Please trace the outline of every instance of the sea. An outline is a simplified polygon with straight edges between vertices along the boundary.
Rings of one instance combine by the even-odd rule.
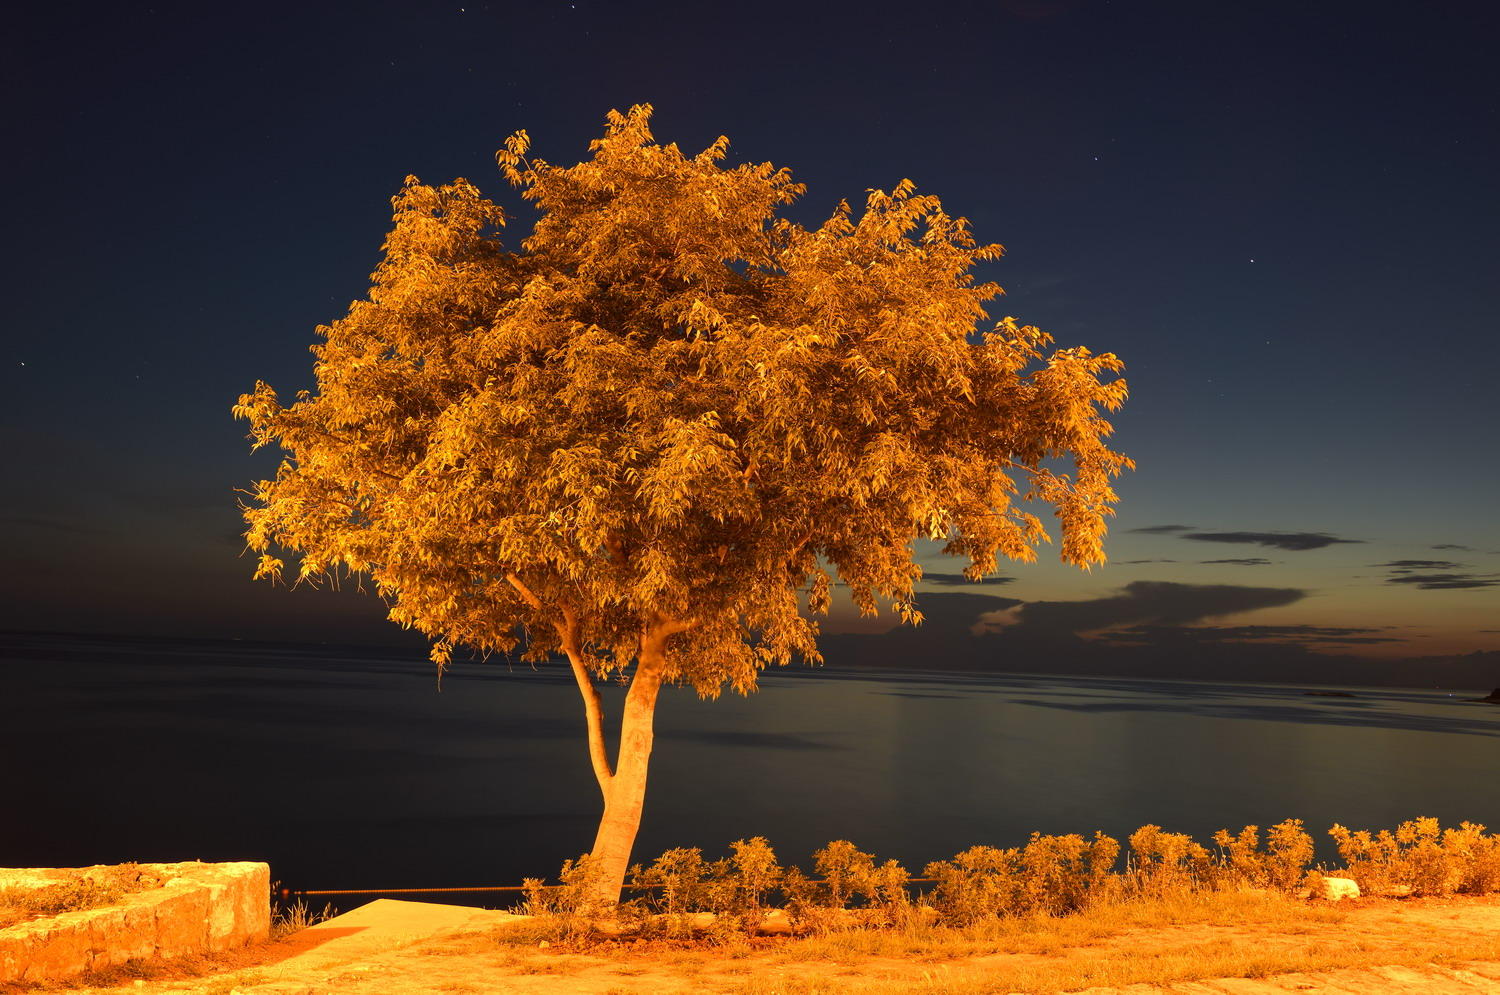
[[[669,687],[661,694],[644,819],[634,853],[644,862],[672,847],[699,847],[709,859],[728,854],[729,842],[763,835],[783,861],[811,869],[810,853],[831,840],[848,840],[880,859],[896,858],[913,872],[975,844],[1019,846],[1033,833],[1127,836],[1147,823],[1209,843],[1213,831],[1301,818],[1319,843],[1319,859],[1334,860],[1328,827],[1387,828],[1420,815],[1500,827],[1500,706],[1478,702],[1486,691],[1281,686],[1078,677],[792,667],[764,674],[759,692],[701,701],[690,689]],[[20,867],[201,859],[268,861],[274,879],[293,891],[368,892],[517,885],[525,878],[555,879],[562,862],[588,850],[602,803],[588,760],[581,700],[566,665],[460,661],[441,679],[419,651],[0,633],[0,866]],[[444,901],[505,906],[514,893],[443,893]],[[623,687],[604,687],[606,714],[618,717]],[[345,911],[378,894],[330,898]]]

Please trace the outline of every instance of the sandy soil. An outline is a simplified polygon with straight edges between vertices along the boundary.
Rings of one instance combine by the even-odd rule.
[[[591,953],[499,943],[494,936],[497,912],[448,923],[420,938],[367,932],[361,940],[349,939],[359,928],[312,930],[234,955],[200,977],[163,978],[74,991],[155,994],[189,992],[217,995],[416,995],[420,993],[512,993],[519,995],[703,995],[710,993],[852,992],[895,985],[915,991],[1006,992],[1017,970],[1054,966],[1070,956],[1101,963],[1159,955],[1208,953],[1253,951],[1274,966],[1277,953],[1360,949],[1375,963],[1403,961],[1412,949],[1454,949],[1500,940],[1500,895],[1481,898],[1404,900],[1366,899],[1344,904],[1339,917],[1299,918],[1265,927],[1189,925],[1122,932],[1069,947],[977,957],[897,958],[851,955],[832,960],[801,960],[785,942],[768,938],[734,951],[665,949],[628,945]],[[1401,992],[1500,992],[1500,960],[1485,960],[1186,981],[1160,985],[1065,989],[1099,995],[1154,992],[1260,994],[1286,992],[1354,992],[1378,995]]]

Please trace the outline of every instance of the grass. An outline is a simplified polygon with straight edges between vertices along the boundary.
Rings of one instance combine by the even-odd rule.
[[[61,880],[40,888],[0,890],[0,929],[41,918],[113,904],[129,894],[157,886],[161,879],[142,871],[137,863],[128,863],[96,870],[72,870]]]
[[[221,953],[189,954],[166,961],[131,960],[121,964],[86,972],[76,977],[41,981],[0,983],[0,992],[4,995],[32,995],[43,992],[65,992],[80,988],[118,988],[122,991],[130,991],[139,986],[155,982],[177,982],[189,979],[203,979],[203,984],[193,990],[200,995],[223,995],[238,986],[254,984],[264,980],[264,974],[258,971],[242,972],[233,977],[209,978],[212,974],[235,969],[243,951]]]
[[[669,990],[688,981],[701,990],[748,995],[814,995],[857,992],[863,995],[978,995],[991,992],[1049,992],[1097,986],[1160,984],[1219,977],[1254,978],[1283,973],[1500,959],[1500,934],[1454,927],[1454,920],[1410,921],[1395,909],[1421,908],[1421,900],[1367,902],[1359,907],[1308,901],[1274,892],[1184,890],[1155,896],[1128,896],[1066,915],[1000,918],[959,927],[912,918],[897,927],[833,929],[816,935],[789,938],[745,937],[720,946],[689,938],[562,941],[539,949],[537,923],[528,920],[493,929],[484,938],[507,949],[506,965],[515,974],[548,973],[566,976],[603,964],[620,977],[641,978],[643,970]]]
[[[1261,978],[1279,974],[1393,966],[1416,966],[1473,959],[1500,959],[1500,937],[1479,938],[1456,945],[1436,931],[1433,936],[1395,951],[1373,948],[1369,944],[1332,942],[1308,947],[1268,950],[1237,937],[1169,944],[1157,949],[1125,953],[1114,947],[1060,950],[1045,962],[1033,961],[940,964],[919,972],[915,978],[860,979],[848,982],[825,976],[776,978],[762,974],[737,987],[722,989],[735,995],[815,995],[850,992],[866,995],[983,995],[1014,992],[1057,992],[1089,987],[1122,987],[1134,984],[1159,985],[1216,978]]]
[[[277,909],[273,903],[271,919],[270,940],[275,941],[337,916],[338,912],[331,904],[326,904],[320,912],[312,912],[304,900],[300,899],[283,909]]]

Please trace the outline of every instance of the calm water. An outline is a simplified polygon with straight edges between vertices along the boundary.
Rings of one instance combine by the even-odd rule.
[[[420,655],[0,636],[0,866],[73,865],[127,860],[268,859],[275,877],[298,888],[430,887],[518,883],[523,876],[554,876],[561,860],[587,850],[598,814],[598,795],[584,751],[581,701],[565,668],[536,672],[495,662],[459,664],[438,687]],[[645,821],[635,853],[647,858],[673,846],[699,846],[715,857],[734,839],[764,834],[785,860],[804,864],[818,845],[842,837],[914,869],[976,843],[1014,845],[1030,834],[1105,831],[1120,838],[1147,822],[1207,839],[1214,829],[1302,817],[1320,838],[1333,822],[1376,829],[1419,815],[1500,825],[1500,709],[1430,690],[1354,689],[1354,698],[1312,697],[1299,688],[1080,678],[855,673],[824,670],[768,674],[758,695],[703,702],[683,688],[663,692]],[[611,687],[607,707],[616,715],[622,689]]]

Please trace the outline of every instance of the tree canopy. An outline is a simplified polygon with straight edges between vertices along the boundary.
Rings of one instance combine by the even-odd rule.
[[[531,156],[526,132],[517,132],[496,156],[503,174],[541,214],[517,252],[501,244],[506,214],[464,178],[435,187],[407,178],[368,298],[317,333],[314,389],[285,404],[262,382],[235,405],[257,447],[278,442],[288,455],[245,508],[248,545],[262,554],[256,576],[279,576],[289,555],[308,581],[345,571],[371,577],[393,620],[430,635],[439,665],[459,646],[541,660],[570,648],[594,678],[624,671],[641,653],[643,631],[655,625],[666,646],[665,681],[687,683],[704,696],[754,689],[760,668],[818,658],[816,615],[827,612],[837,579],[865,614],[885,606],[914,622],[915,541],[939,539],[975,579],[996,570],[999,556],[1031,561],[1049,533],[1027,502],[1052,506],[1063,560],[1084,567],[1100,561],[1116,476],[1133,463],[1107,446],[1109,411],[1127,397],[1119,359],[1081,347],[1052,350],[1049,336],[1008,316],[981,329],[999,286],[975,281],[969,270],[1002,254],[905,179],[889,193],[873,189],[857,219],[846,202],[812,230],[777,215],[805,189],[769,162],[725,169],[726,137],[691,158],[651,137],[649,104],[611,113],[591,159],[565,169]]]

